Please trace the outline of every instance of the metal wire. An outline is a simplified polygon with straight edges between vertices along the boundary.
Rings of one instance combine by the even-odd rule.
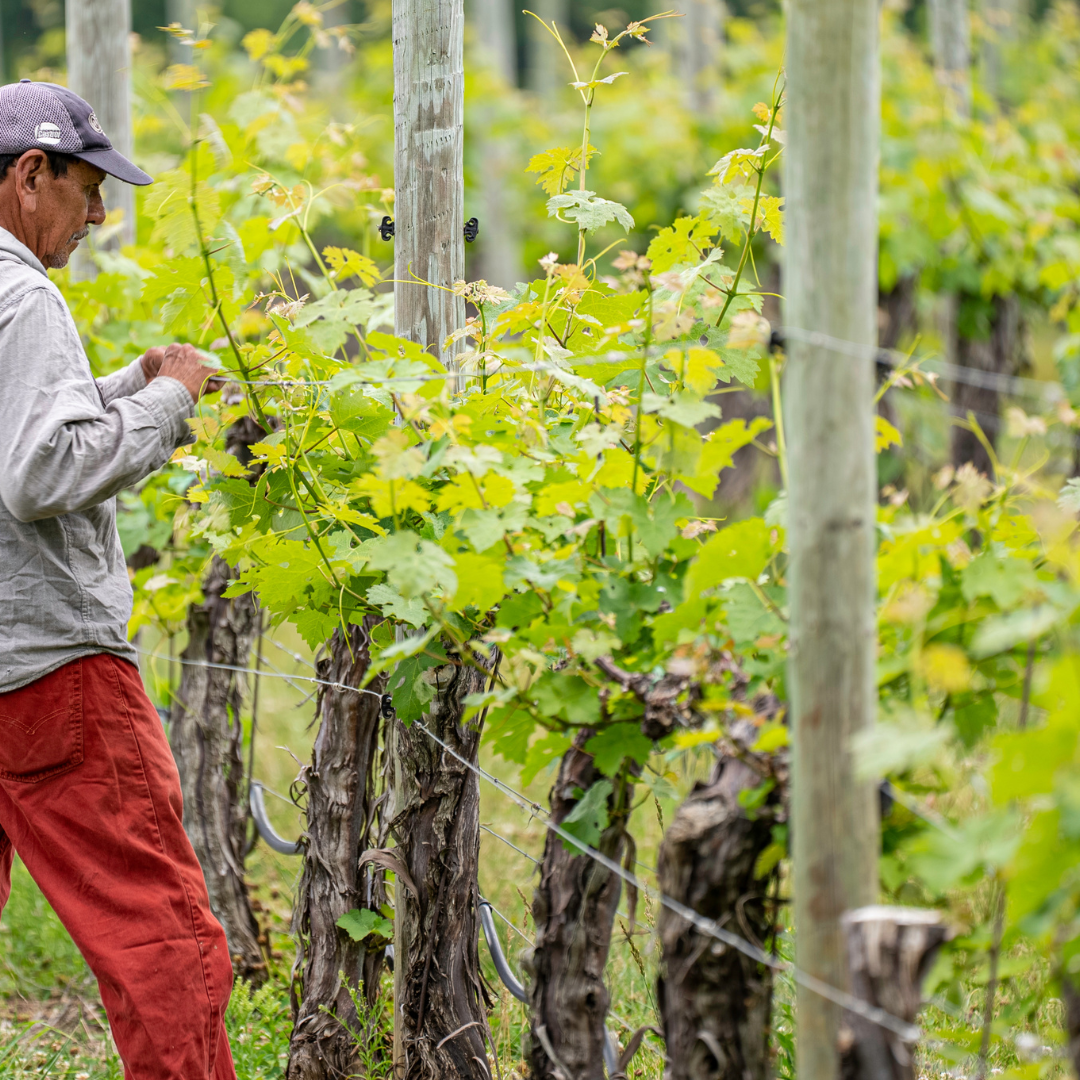
[[[480,827],[482,830],[495,837],[537,866],[541,865],[540,861],[519,847],[496,831],[481,823]]]
[[[246,674],[260,674],[264,677],[271,677],[284,679],[288,681],[296,680],[327,687],[340,691],[348,691],[372,696],[381,699],[383,695],[365,688],[352,687],[338,682],[323,680],[313,677],[297,675],[288,675],[265,671],[257,672],[252,668],[217,663],[209,661],[178,659],[173,661],[185,666],[204,667]],[[153,659],[158,659],[158,654],[135,646],[137,651]]]
[[[750,958],[775,970],[790,974],[796,982],[812,992],[910,1041],[916,1041],[921,1033],[920,1028],[825,982],[817,977],[773,956],[755,944],[727,930],[661,891],[650,889],[634,874],[569,833],[546,816],[539,804],[532,802],[478,765],[465,759],[418,720],[412,723],[461,764],[511,799],[523,810],[537,816],[547,829],[604,867],[630,885],[686,920],[702,933],[730,946]],[[343,691],[362,693],[381,698],[376,692],[312,677],[296,677],[305,681]],[[181,665],[210,667],[244,673],[254,673],[254,669],[203,661],[180,660]],[[148,656],[156,655],[140,648]]]
[[[620,878],[692,924],[699,931],[733,948],[759,963],[790,975],[800,985],[814,993],[896,1034],[906,1041],[915,1042],[921,1035],[921,1028],[829,984],[789,962],[780,960],[749,941],[727,930],[662,892],[651,890],[633,874],[605,855],[589,846],[547,818],[543,823],[547,829]],[[489,782],[493,779],[477,766],[460,755],[418,720],[412,726],[419,728],[461,764]]]
[[[908,367],[917,363],[923,371],[942,376],[950,381],[1018,396],[1042,396],[1051,401],[1067,397],[1063,387],[1059,382],[1040,380],[962,366],[928,355],[917,358],[900,350],[868,345],[797,327],[783,325],[773,328],[773,341],[781,344],[788,339],[857,359],[873,361],[895,367]],[[645,350],[608,352],[601,356],[578,358],[564,362],[535,362],[511,366],[500,360],[492,370],[429,372],[412,376],[387,376],[383,378],[366,378],[357,371],[355,384],[377,386],[393,384],[437,381],[448,382],[464,377],[475,378],[514,375],[520,373],[560,373],[574,375],[577,368],[640,360],[643,354],[652,359],[662,358],[667,349],[655,346]],[[328,386],[331,381],[283,377],[279,379],[245,380],[228,375],[229,381],[238,385],[291,387],[296,386]]]

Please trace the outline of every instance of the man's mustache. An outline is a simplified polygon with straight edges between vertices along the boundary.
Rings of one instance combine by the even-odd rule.
[[[87,237],[89,233],[89,227],[86,227],[72,235],[68,243],[78,243]]]

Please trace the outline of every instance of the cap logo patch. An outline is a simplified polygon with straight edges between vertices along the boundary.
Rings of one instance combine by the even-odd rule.
[[[91,128],[99,134],[104,135],[103,130],[96,116],[95,112],[91,111],[88,118],[88,123]]]
[[[61,138],[61,129],[56,125],[49,122],[42,122],[35,127],[34,132],[36,141],[49,145],[59,145]]]

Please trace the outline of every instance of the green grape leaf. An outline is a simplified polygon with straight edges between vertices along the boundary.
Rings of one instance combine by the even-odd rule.
[[[691,596],[731,578],[744,578],[753,581],[759,576],[771,557],[773,547],[770,529],[761,518],[755,517],[730,525],[713,535],[703,546],[690,568],[687,580],[687,595]]]
[[[961,572],[962,592],[965,599],[970,602],[981,596],[989,596],[1001,609],[1010,609],[1017,605],[1029,594],[1038,590],[1039,582],[1031,563],[1019,558],[997,558],[992,552],[984,551],[971,561]]]
[[[627,209],[619,203],[600,198],[594,192],[586,190],[575,190],[550,198],[547,204],[549,217],[560,217],[578,225],[581,230],[594,231],[610,222],[617,221],[628,233],[634,226],[634,220]]]
[[[151,235],[151,244],[160,244],[180,254],[197,245],[198,241],[195,220],[189,200],[192,194],[191,175],[186,169],[175,169],[157,175],[154,184],[148,189],[143,206],[146,214],[155,222]],[[204,239],[213,234],[221,215],[218,191],[204,181],[198,181],[194,192],[199,214],[199,221]]]
[[[561,194],[580,168],[581,160],[581,146],[573,147],[556,147],[532,157],[526,168],[526,172],[539,174],[536,181],[550,197]],[[598,150],[589,144],[586,154],[586,166]]]
[[[345,931],[352,940],[359,942],[364,940],[373,935],[389,940],[393,938],[394,923],[375,911],[368,909],[352,909],[344,914],[336,921],[336,925]]]
[[[610,777],[616,774],[624,759],[628,757],[640,764],[644,764],[653,750],[653,742],[642,734],[637,722],[623,722],[606,727],[586,743],[585,750],[593,755],[594,763],[603,774]]]
[[[392,696],[395,711],[398,718],[407,725],[421,718],[435,695],[435,689],[424,677],[425,672],[440,665],[444,660],[425,654],[419,654],[400,661],[389,678],[387,690]]]
[[[562,823],[563,830],[590,847],[594,848],[598,847],[601,836],[608,823],[608,801],[614,788],[610,780],[603,779],[594,783],[582,796]],[[562,843],[566,850],[580,854],[580,848],[564,839]]]
[[[663,273],[679,263],[695,263],[704,253],[702,249],[711,247],[711,240],[716,231],[708,214],[701,214],[696,216],[679,218],[669,227],[660,230],[650,243],[646,254],[652,265],[651,270],[653,274]]]

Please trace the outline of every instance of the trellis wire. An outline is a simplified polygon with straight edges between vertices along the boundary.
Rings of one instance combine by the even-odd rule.
[[[772,329],[772,341],[782,345],[787,338],[856,359],[869,360],[898,368],[927,364],[934,367],[920,369],[948,380],[1017,396],[1042,396],[1051,402],[1067,397],[1060,382],[1034,379],[962,366],[928,355],[917,357],[906,352],[853,342],[817,331],[782,325]],[[353,384],[378,386],[391,384],[456,380],[462,376],[476,378],[535,373],[560,373],[574,375],[574,368],[606,365],[641,360],[643,351],[619,351],[593,357],[584,357],[563,362],[535,362],[510,366],[499,360],[491,370],[476,368],[460,372],[430,372],[414,375],[391,375],[381,378],[367,378],[357,372]],[[232,383],[246,386],[279,387],[329,386],[331,380],[317,380],[284,376],[277,379],[238,379],[227,373],[222,373]],[[668,350],[660,345],[644,350],[646,358],[661,359]]]
[[[547,829],[620,878],[627,884],[639,890],[690,923],[701,932],[733,948],[755,961],[778,971],[790,974],[796,982],[812,992],[896,1034],[907,1041],[916,1041],[922,1033],[920,1028],[829,984],[792,964],[772,956],[760,947],[729,931],[664,893],[651,890],[635,875],[608,857],[578,839],[548,818],[542,822]],[[460,755],[419,721],[413,721],[416,726],[466,768],[487,779],[482,770]]]
[[[686,920],[702,933],[734,948],[756,962],[792,976],[795,981],[812,992],[912,1042],[921,1036],[921,1028],[829,984],[789,962],[778,959],[751,942],[727,930],[661,891],[650,889],[636,875],[575,837],[543,814],[543,808],[518,793],[496,777],[463,757],[418,720],[411,725],[422,731],[453,758],[515,802],[522,810],[538,816],[544,827],[620,878],[626,883]],[[340,691],[367,694],[381,699],[383,695],[373,691],[313,677],[295,676],[302,680]],[[255,675],[254,669],[203,661],[181,660],[177,662],[191,666],[202,666]],[[155,656],[146,650],[137,650]]]

